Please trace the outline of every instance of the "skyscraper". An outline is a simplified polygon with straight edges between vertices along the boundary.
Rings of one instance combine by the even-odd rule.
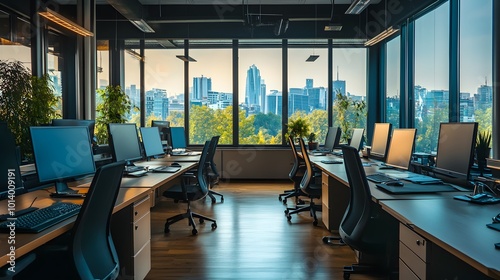
[[[337,76],[336,80],[333,81],[333,86],[332,84],[333,89],[334,97],[338,90],[342,95],[346,95],[346,81],[344,80],[339,80],[339,74],[338,65],[337,68]]]
[[[253,105],[258,105],[262,107],[260,101],[261,95],[261,80],[260,71],[254,64],[252,65],[251,65],[247,71],[245,99],[245,103],[250,106]]]
[[[208,92],[212,90],[211,78],[207,78],[207,77],[202,76],[200,77],[194,77],[193,80],[193,89],[192,94],[190,98],[190,100],[200,100],[207,99],[208,97]]]

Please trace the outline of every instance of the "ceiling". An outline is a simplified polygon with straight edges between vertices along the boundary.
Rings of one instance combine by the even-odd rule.
[[[331,0],[242,0],[224,1],[204,0],[139,0],[140,3],[144,5],[204,5],[225,4],[229,4],[233,3],[235,6],[237,2],[239,5],[243,4],[246,5],[303,5],[326,4],[331,4]],[[335,4],[351,4],[354,0],[334,0]],[[97,0],[96,3],[99,4],[107,4],[107,0]],[[58,0],[55,2],[66,3],[73,1],[62,0]],[[378,3],[382,0],[376,0],[372,3]]]

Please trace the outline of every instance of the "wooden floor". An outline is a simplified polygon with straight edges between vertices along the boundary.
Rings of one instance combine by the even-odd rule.
[[[212,204],[209,198],[193,203],[191,210],[217,219],[218,228],[212,231],[210,221],[198,226],[199,235],[193,236],[186,219],[171,226],[168,234],[163,233],[165,218],[186,211],[186,203],[177,203],[162,198],[152,210],[152,268],[146,279],[150,280],[165,279],[343,279],[342,267],[355,262],[355,254],[348,246],[334,247],[322,244],[322,237],[330,233],[322,226],[312,226],[312,219],[307,212],[295,215],[289,223],[284,214],[285,207],[278,199],[278,194],[292,186],[289,182],[221,182],[214,190],[224,194],[224,203],[218,198],[217,203]],[[375,279],[377,278],[354,274],[350,279]]]

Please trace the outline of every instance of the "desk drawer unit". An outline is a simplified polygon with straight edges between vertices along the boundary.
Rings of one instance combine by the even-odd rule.
[[[144,279],[151,267],[151,253],[150,242],[151,234],[150,211],[150,197],[146,196],[141,200],[126,208],[114,214],[112,222],[113,228],[113,238],[119,256],[121,269],[119,274],[124,277],[130,277],[130,279]]]
[[[419,279],[423,280],[426,279],[427,259],[427,254],[429,245],[429,242],[419,235],[401,223],[400,226],[399,258],[400,267],[399,265],[400,275],[400,279],[413,279],[410,275],[417,277],[414,279]],[[408,276],[410,278],[402,277],[404,276]]]
[[[321,216],[324,224],[327,229],[334,232],[338,231],[341,221],[346,209],[349,202],[350,195],[349,191],[349,187],[341,183],[334,178],[323,172],[322,175],[322,196],[321,194],[322,210]]]

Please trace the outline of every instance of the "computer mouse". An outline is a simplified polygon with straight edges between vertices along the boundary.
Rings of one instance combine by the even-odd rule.
[[[388,186],[400,187],[404,186],[404,183],[400,181],[392,181],[388,182],[383,183]]]
[[[177,162],[173,162],[169,165],[174,166],[180,166],[178,167],[182,166]]]

